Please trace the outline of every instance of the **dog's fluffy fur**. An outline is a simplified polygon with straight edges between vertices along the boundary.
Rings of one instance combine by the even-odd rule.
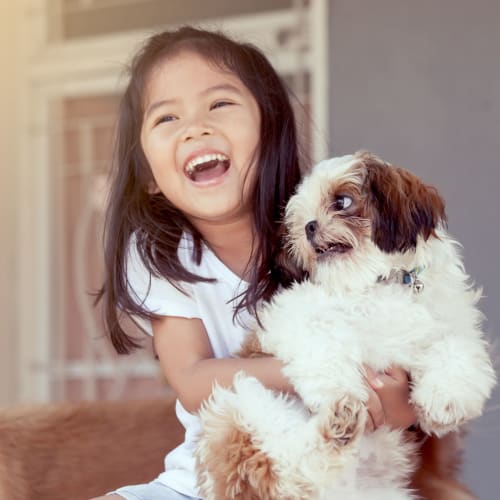
[[[238,373],[230,390],[215,386],[212,397],[200,412],[203,429],[197,449],[200,488],[207,499],[329,499],[338,498],[399,500],[413,498],[407,482],[416,464],[415,446],[402,432],[383,426],[365,435],[367,391],[363,374],[363,364],[383,372],[393,364],[404,368],[411,378],[411,401],[416,409],[420,427],[428,434],[444,435],[480,414],[494,384],[495,376],[488,352],[488,345],[481,330],[482,316],[476,305],[481,293],[470,285],[455,243],[445,232],[444,202],[435,190],[404,169],[396,168],[365,152],[320,162],[303,181],[287,206],[286,213],[290,260],[308,273],[309,278],[279,293],[260,312],[261,325],[247,342],[247,355],[254,351],[271,354],[285,362],[284,373],[295,387],[298,397],[287,397],[267,389],[257,379]]]

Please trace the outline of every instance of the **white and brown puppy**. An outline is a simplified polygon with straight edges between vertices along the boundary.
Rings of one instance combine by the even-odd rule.
[[[405,439],[403,432],[383,426],[372,433],[364,434],[367,394],[363,373],[363,364],[382,371],[394,364],[405,369],[412,379],[411,400],[417,411],[420,427],[428,434],[443,435],[480,414],[496,380],[488,352],[488,346],[481,329],[482,315],[476,306],[481,292],[472,288],[457,250],[458,244],[446,234],[444,204],[437,191],[404,169],[396,168],[365,152],[320,162],[303,181],[287,206],[286,215],[290,258],[310,275],[307,279],[279,293],[260,312],[261,325],[247,342],[247,349],[274,355],[285,363],[284,373],[295,387],[298,397],[286,397],[263,387],[255,378],[238,373],[230,390],[215,386],[212,397],[200,413],[203,429],[197,449],[200,488],[207,499],[330,499],[339,498],[396,500],[413,498],[407,483],[417,460],[414,446]]]

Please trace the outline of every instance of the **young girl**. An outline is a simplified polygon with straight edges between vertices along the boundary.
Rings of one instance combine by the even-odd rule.
[[[222,34],[185,27],[175,31],[152,36],[132,61],[130,80],[121,104],[116,152],[115,175],[108,212],[106,246],[106,277],[101,296],[111,340],[118,353],[126,353],[140,344],[121,329],[117,310],[133,317],[152,335],[164,374],[177,395],[177,416],[186,429],[185,442],[165,457],[166,470],[153,483],[122,488],[103,498],[152,499],[200,498],[196,485],[193,450],[199,424],[196,412],[215,384],[230,385],[235,373],[242,370],[260,379],[266,386],[281,391],[294,392],[281,371],[282,363],[271,357],[240,359],[231,357],[241,343],[246,328],[260,301],[267,301],[279,287],[288,285],[292,278],[278,257],[283,246],[281,220],[282,212],[300,177],[294,116],[284,85],[265,57],[254,46],[230,40]],[[371,429],[385,422],[392,426],[407,427],[415,421],[408,399],[407,374],[396,368],[388,374],[375,374],[369,370]]]

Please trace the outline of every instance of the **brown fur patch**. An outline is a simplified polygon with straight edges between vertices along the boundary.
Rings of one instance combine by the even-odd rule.
[[[261,344],[255,332],[252,331],[247,333],[241,346],[236,355],[242,358],[252,358],[259,357],[270,356],[270,354],[263,352]]]
[[[211,444],[215,447],[208,454],[208,458],[203,465],[214,480],[214,497],[218,499],[250,500],[269,499],[278,499],[276,488],[277,479],[273,469],[273,464],[270,458],[255,446],[249,433],[233,427],[221,440]]]
[[[402,168],[392,166],[372,155],[366,153],[361,156],[367,171],[365,186],[367,204],[366,208],[367,212],[371,212],[372,228],[372,238],[375,244],[385,252],[402,252],[414,249],[420,235],[425,241],[431,236],[436,236],[435,230],[438,224],[446,224],[445,203],[435,187],[425,184],[414,174]]]
[[[363,434],[365,425],[365,417],[363,405],[361,402],[346,397],[338,401],[332,403],[324,415],[320,415],[319,431],[325,442],[332,446],[332,453],[338,453],[341,449],[350,444]]]

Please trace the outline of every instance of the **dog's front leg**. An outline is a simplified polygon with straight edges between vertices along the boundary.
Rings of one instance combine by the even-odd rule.
[[[439,436],[456,429],[463,423],[480,415],[485,402],[489,396],[495,383],[495,374],[487,350],[487,344],[476,335],[466,336],[455,332],[436,341],[427,351],[422,363],[412,373],[412,401],[417,411],[420,425],[425,432],[435,434]]]
[[[322,451],[329,469],[334,469],[339,467],[355,449],[354,444],[363,433],[365,426],[367,411],[365,405],[367,398],[367,391],[354,346],[348,347],[349,343],[333,342],[334,336],[323,351],[314,353],[314,356],[309,356],[307,352],[296,353],[294,357],[286,362],[283,372],[288,377],[307,408],[312,412],[311,424],[315,429],[318,446]]]
[[[321,409],[346,397],[363,402],[367,400],[367,392],[362,371],[360,347],[352,340],[356,333],[351,331],[346,327],[342,330],[329,324],[332,329],[332,334],[318,341],[318,345],[313,345],[316,339],[312,338],[309,343],[305,342],[298,342],[294,345],[289,346],[287,356],[281,357],[285,364],[283,371],[284,375],[290,380],[296,392],[312,413],[316,413]],[[315,326],[313,321],[311,328]]]

